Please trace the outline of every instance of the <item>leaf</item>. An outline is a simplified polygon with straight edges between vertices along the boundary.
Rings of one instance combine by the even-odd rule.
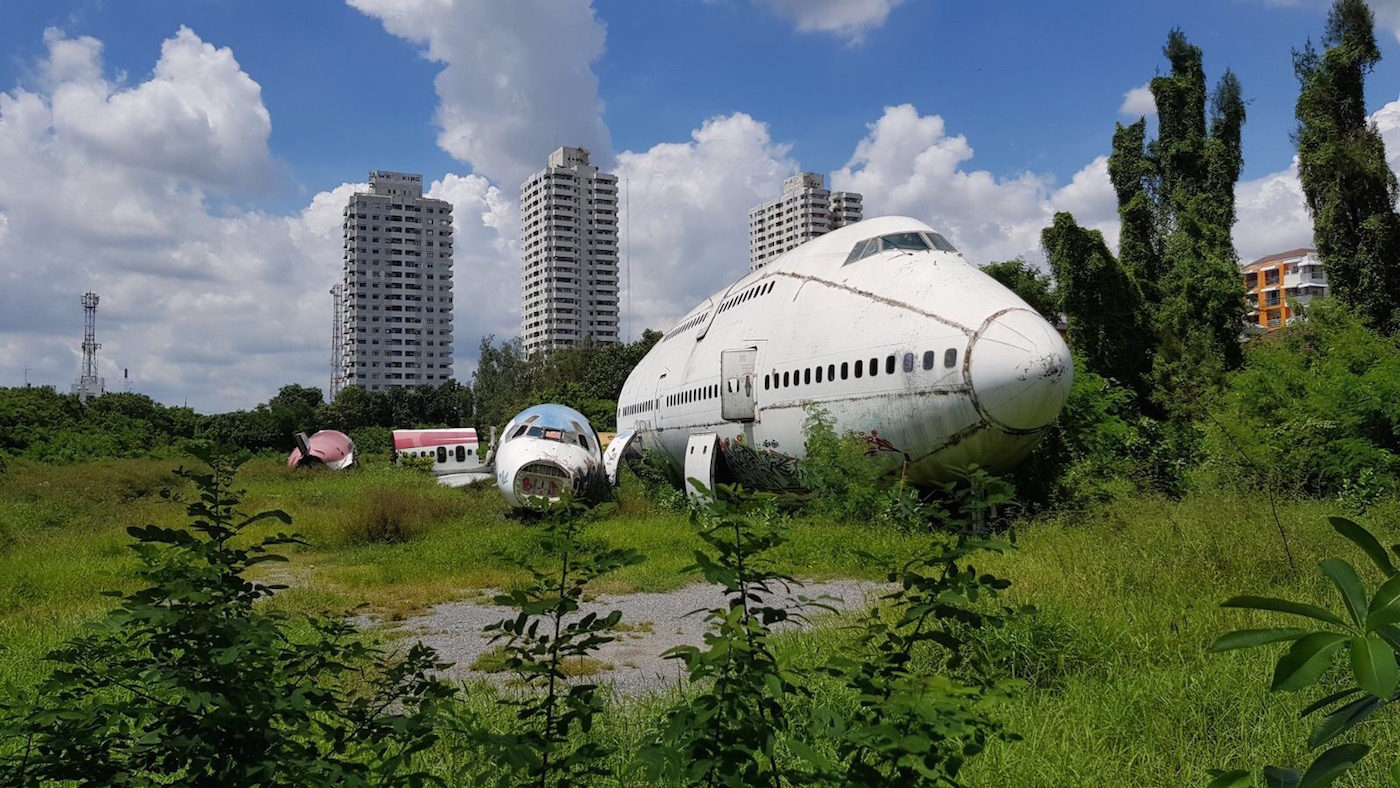
[[[1353,567],[1347,562],[1341,559],[1327,559],[1318,564],[1321,570],[1336,586],[1343,598],[1353,622],[1358,626],[1362,626],[1366,618],[1367,604],[1363,586]]]
[[[1317,606],[1280,599],[1245,595],[1233,597],[1221,604],[1222,607],[1262,610],[1281,612],[1308,617],[1342,627],[1348,626],[1345,621],[1330,611]]]
[[[1315,748],[1324,744],[1363,721],[1383,705],[1381,700],[1368,694],[1334,710],[1318,720],[1308,738],[1308,748]]]
[[[1300,775],[1296,770],[1270,766],[1263,769],[1267,788],[1295,788],[1299,785]]]
[[[1352,638],[1350,650],[1352,669],[1358,685],[1376,697],[1387,700],[1393,696],[1400,679],[1400,666],[1397,665],[1394,653],[1387,644],[1378,639],[1360,637]]]
[[[1272,691],[1295,691],[1306,687],[1317,681],[1332,663],[1333,654],[1349,639],[1343,635],[1325,632],[1316,632],[1299,639],[1277,663],[1271,688]]]
[[[1211,652],[1220,652],[1243,648],[1251,648],[1275,642],[1296,640],[1308,634],[1307,630],[1292,628],[1279,628],[1277,629],[1251,629],[1239,630],[1225,634],[1215,641],[1207,650]]]
[[[1326,751],[1316,759],[1303,776],[1298,788],[1320,788],[1328,785],[1360,761],[1369,751],[1369,745],[1353,743],[1336,746]]]
[[[1368,555],[1371,559],[1388,577],[1397,575],[1397,571],[1391,561],[1387,552],[1374,535],[1361,525],[1347,518],[1335,516],[1330,516],[1328,520],[1337,532],[1354,543]]]
[[[1299,717],[1304,718],[1337,701],[1363,691],[1360,687],[1356,687],[1330,694],[1313,702],[1299,712]]]
[[[1396,575],[1381,585],[1373,596],[1369,605],[1366,621],[1366,627],[1368,631],[1373,631],[1385,625],[1400,622],[1400,575]]]
[[[1249,788],[1252,784],[1250,772],[1243,770],[1235,770],[1227,772],[1219,770],[1210,770],[1210,774],[1215,778],[1207,786],[1207,788]]]

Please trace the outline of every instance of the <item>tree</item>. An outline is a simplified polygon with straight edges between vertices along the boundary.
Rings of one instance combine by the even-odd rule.
[[[1012,291],[1036,311],[1053,323],[1059,319],[1060,307],[1058,295],[1054,288],[1054,280],[1050,274],[1041,271],[1020,257],[1010,260],[991,263],[981,266],[981,270]]]
[[[1053,225],[1042,232],[1042,241],[1059,286],[1058,291],[1064,311],[1069,315],[1068,336],[1070,346],[1075,355],[1089,370],[1141,392],[1151,361],[1152,337],[1140,291],[1135,281],[1109,251],[1100,232],[1079,227],[1069,212],[1056,213]]]
[[[1328,276],[1329,286],[1339,300],[1358,309],[1372,327],[1386,334],[1400,327],[1394,304],[1400,303],[1400,219],[1393,210],[1400,189],[1386,159],[1385,145],[1374,123],[1366,118],[1364,79],[1380,59],[1372,13],[1363,0],[1336,0],[1329,15],[1323,54],[1319,55],[1309,42],[1301,52],[1294,52],[1294,67],[1301,86],[1296,109],[1300,181],[1314,222],[1314,239]]]

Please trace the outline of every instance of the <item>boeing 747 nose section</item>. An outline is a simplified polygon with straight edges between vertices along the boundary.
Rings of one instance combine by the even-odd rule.
[[[1030,310],[1015,308],[999,312],[982,325],[971,341],[966,361],[973,400],[979,414],[993,427],[1010,434],[1025,434],[1043,429],[1057,417],[1069,393],[1073,377],[1071,354],[1062,338],[1042,316]]]

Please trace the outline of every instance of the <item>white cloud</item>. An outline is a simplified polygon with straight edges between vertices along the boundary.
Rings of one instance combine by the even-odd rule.
[[[518,251],[518,205],[481,176],[448,174],[430,184],[427,196],[448,201],[454,205],[454,351],[456,361],[453,372],[457,380],[469,381],[475,369],[479,339],[494,333],[498,342],[519,335],[519,309],[521,298],[521,264]]]
[[[1132,118],[1147,116],[1155,116],[1157,112],[1154,97],[1148,84],[1143,85],[1133,88],[1123,94],[1124,98],[1119,110],[1119,114]]]
[[[817,32],[833,34],[853,43],[860,41],[867,32],[882,27],[893,9],[903,4],[906,0],[757,0],[764,6],[774,13],[790,21],[799,32]]]
[[[548,151],[565,144],[591,149],[595,164],[611,165],[610,137],[602,118],[603,107],[592,65],[604,52],[605,29],[586,0],[346,0],[357,9],[380,20],[389,33],[425,46],[424,57],[444,65],[434,82],[439,99],[436,119],[440,129],[438,145],[458,160],[470,163],[476,173],[513,190],[528,174],[543,168]]]
[[[150,79],[130,87],[104,80],[100,41],[90,38],[68,39],[56,30],[45,34],[49,55],[40,65],[37,93],[19,87],[0,95],[0,265],[0,367],[8,384],[18,383],[22,365],[33,364],[31,379],[67,387],[79,370],[82,317],[77,298],[87,288],[97,289],[102,299],[98,314],[99,362],[110,389],[120,388],[122,368],[130,368],[137,388],[170,403],[185,401],[204,409],[244,407],[267,398],[283,382],[323,383],[328,363],[329,283],[339,256],[339,207],[348,186],[316,198],[302,214],[283,218],[255,212],[214,215],[206,206],[206,194],[260,188],[274,161],[266,145],[271,126],[256,83],[242,71],[229,50],[213,47],[183,28],[164,43]]]
[[[922,219],[945,233],[970,261],[979,264],[1021,256],[1036,260],[1041,258],[1039,234],[1058,210],[1072,210],[1080,224],[1102,230],[1112,244],[1117,238],[1116,200],[1107,177],[1105,157],[1099,157],[1076,173],[1069,183],[1057,189],[1049,177],[1030,173],[1000,180],[987,171],[964,168],[974,153],[964,136],[949,136],[941,116],[919,114],[912,104],[886,108],[881,118],[871,125],[846,166],[832,175],[833,187],[863,193],[866,216],[897,214]]]
[[[660,143],[645,151],[619,153],[617,174],[625,197],[621,220],[621,248],[632,273],[632,337],[639,338],[644,328],[666,329],[696,303],[748,271],[747,211],[751,206],[780,194],[783,179],[797,171],[797,163],[789,157],[789,147],[772,142],[766,125],[741,112],[706,120],[687,143]],[[622,307],[627,310],[626,268],[624,264]],[[627,335],[626,313],[620,331]]]

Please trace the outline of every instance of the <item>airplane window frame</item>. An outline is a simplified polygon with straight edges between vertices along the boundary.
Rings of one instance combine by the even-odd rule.
[[[870,359],[869,372],[869,377],[876,377],[879,373],[879,357]]]
[[[841,362],[840,376],[843,381],[848,379],[849,362]]]
[[[784,389],[790,387],[789,378],[789,371],[784,371],[782,379],[783,383],[782,384]]]
[[[863,367],[864,359],[857,359],[854,363],[854,377],[860,380],[863,376]]]
[[[816,382],[819,384],[823,383],[823,370],[824,368],[820,365],[816,365]]]
[[[806,368],[803,375],[804,379],[803,385],[810,385],[812,381],[811,380],[812,375],[811,374],[812,371],[811,368]]]
[[[951,369],[956,366],[958,357],[958,352],[957,348],[947,348],[943,355],[943,365],[945,369]]]
[[[907,352],[903,355],[902,366],[903,372],[906,374],[912,374],[915,368],[915,354],[911,352]]]
[[[886,357],[885,372],[886,375],[894,375],[896,364],[896,355],[891,354]]]
[[[827,373],[827,378],[828,382],[834,382],[836,379],[836,368],[834,363],[830,363],[832,364],[828,364]]]
[[[934,369],[937,363],[937,355],[935,350],[926,350],[923,355],[922,366],[924,371],[930,371]]]

